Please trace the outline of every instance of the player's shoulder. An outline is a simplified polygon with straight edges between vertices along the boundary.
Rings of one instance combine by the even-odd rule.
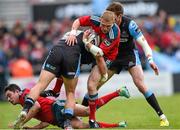
[[[138,28],[138,27],[137,23],[133,20],[132,19],[129,23],[129,30],[134,30]]]
[[[125,15],[123,15],[122,18],[123,21],[128,22],[129,22],[135,18]]]
[[[90,18],[90,20],[94,25],[99,26],[100,24],[100,16],[95,15],[91,15]]]
[[[109,35],[109,39],[113,40],[114,39],[115,39],[119,36],[120,32],[120,30],[117,24],[115,23],[114,23],[108,34]]]
[[[22,94],[28,94],[30,91],[30,89],[28,88],[26,88],[22,90]]]
[[[135,25],[137,25],[135,21],[133,20],[135,19],[129,16],[124,15],[123,17],[122,15],[122,24],[127,26],[132,27]]]

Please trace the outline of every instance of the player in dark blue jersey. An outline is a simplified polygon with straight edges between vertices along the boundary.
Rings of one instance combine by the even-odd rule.
[[[74,94],[80,72],[80,61],[82,50],[85,50],[85,46],[96,58],[96,61],[98,65],[98,66],[102,73],[100,74],[104,75],[107,71],[106,65],[103,56],[103,51],[99,48],[91,43],[94,38],[93,35],[92,36],[88,30],[83,33],[77,30],[76,34],[77,38],[77,44],[73,46],[68,46],[65,41],[67,36],[70,34],[66,33],[57,45],[53,46],[53,47],[50,51],[44,63],[37,83],[31,90],[28,96],[25,100],[25,104],[23,109],[20,114],[16,125],[21,123],[25,118],[30,108],[32,107],[40,94],[40,92],[44,90],[55,77],[59,77],[62,76],[65,87],[67,100],[66,101],[64,112],[65,114],[66,121],[64,124],[64,128],[68,128],[71,127],[70,120],[71,120],[73,116],[75,103],[75,99]]]
[[[119,52],[117,57],[115,61],[112,64],[110,70],[114,73],[119,73],[123,69],[127,69],[131,75],[133,79],[134,83],[138,89],[145,97],[147,101],[152,107],[156,112],[160,118],[160,126],[169,126],[169,123],[166,117],[163,113],[153,92],[147,88],[147,86],[144,82],[144,77],[142,68],[138,53],[138,51],[134,42],[134,39],[141,46],[149,63],[151,67],[154,71],[157,76],[159,73],[158,68],[154,62],[153,59],[152,55],[152,51],[147,42],[141,31],[135,21],[123,15],[123,7],[121,3],[115,2],[107,6],[107,10],[114,12],[116,16],[116,22],[119,26],[121,31],[121,40],[119,48]]]
[[[114,12],[116,16],[116,22],[119,26],[121,31],[120,40],[119,50],[118,55],[116,59],[110,66],[108,72],[108,78],[111,78],[115,73],[119,74],[120,73],[122,69],[124,69],[128,70],[131,75],[133,79],[134,83],[138,89],[145,97],[147,101],[152,107],[160,117],[160,126],[169,126],[169,123],[166,117],[163,113],[159,105],[155,96],[152,91],[148,89],[144,82],[144,77],[142,68],[138,53],[134,40],[136,40],[138,44],[142,47],[145,54],[151,67],[154,71],[157,76],[159,73],[158,68],[154,62],[153,59],[152,55],[152,51],[147,42],[141,31],[135,21],[130,18],[123,15],[124,12],[122,4],[117,2],[114,2],[108,6],[106,10]],[[87,100],[88,96],[86,95],[84,99],[82,104],[87,105]],[[98,87],[100,88],[102,84]]]

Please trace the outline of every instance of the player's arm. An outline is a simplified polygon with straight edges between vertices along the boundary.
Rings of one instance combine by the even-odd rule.
[[[147,41],[141,31],[136,23],[132,20],[129,25],[129,29],[130,33],[137,42],[142,48],[145,54],[146,58],[147,58],[149,63],[151,67],[154,71],[157,76],[159,73],[158,68],[154,62],[153,59],[152,55],[152,51]]]
[[[88,25],[90,20],[90,16],[83,16],[79,18],[78,18],[74,21],[72,25],[70,34],[69,35],[66,40],[67,44],[67,45],[72,46],[76,43],[77,43],[76,35],[77,31],[80,26],[87,26]]]
[[[49,126],[49,123],[45,122],[40,122],[40,123],[36,125],[31,127],[27,126],[24,126],[23,129],[43,129]]]
[[[38,112],[39,112],[41,108],[40,104],[36,101],[32,108],[30,109],[28,113],[26,118],[22,124],[23,125],[36,116]]]
[[[28,115],[23,116],[23,120],[22,117],[18,117],[16,121],[15,121],[13,126],[14,126],[15,129],[18,129],[22,127],[23,125],[34,117],[36,116],[36,115],[40,110],[40,104],[37,102],[35,102],[33,106],[31,108],[27,114]]]
[[[95,36],[89,33],[91,32],[88,30],[86,32],[85,30],[83,37],[83,41],[85,45],[85,46],[95,57],[97,65],[102,76],[101,81],[104,82],[108,79],[107,67],[105,62],[104,59],[103,54],[104,56],[104,54],[101,48],[98,47],[93,44],[92,45],[92,40],[93,40]]]

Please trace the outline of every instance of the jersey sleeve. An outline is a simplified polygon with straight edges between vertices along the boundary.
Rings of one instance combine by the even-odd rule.
[[[79,21],[81,26],[91,26],[91,19],[90,21],[91,16],[81,16],[83,17],[79,17]]]
[[[29,94],[30,90],[31,89],[24,89],[21,94],[19,99],[20,101],[20,103],[23,107],[24,105],[25,97]]]
[[[132,37],[135,39],[140,38],[138,37],[142,36],[142,33],[135,21],[131,20],[129,24],[129,31]]]

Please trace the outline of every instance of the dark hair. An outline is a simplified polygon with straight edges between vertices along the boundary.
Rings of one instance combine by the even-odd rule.
[[[17,91],[15,90],[21,91],[20,87],[18,85],[14,84],[9,84],[4,90],[4,92],[8,91],[8,90],[13,92]]]
[[[114,12],[117,16],[118,15],[122,14],[123,15],[124,14],[124,10],[123,5],[119,2],[112,2],[106,9],[106,10]]]

